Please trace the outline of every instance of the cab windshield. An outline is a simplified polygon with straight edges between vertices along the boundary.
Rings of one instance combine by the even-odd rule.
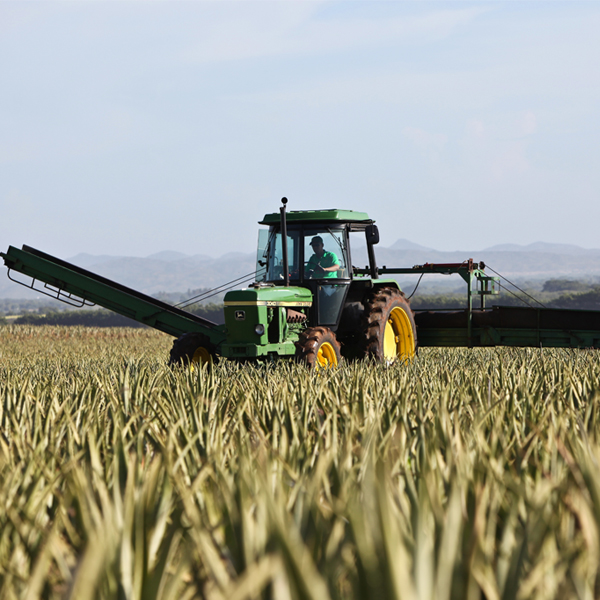
[[[288,271],[290,281],[296,282],[309,279],[331,279],[348,278],[348,263],[346,245],[343,230],[336,230],[319,228],[302,230],[288,229],[287,234],[288,256]],[[283,249],[281,233],[272,228],[268,230],[259,230],[256,280],[276,283],[284,279]]]
[[[319,229],[304,231],[304,277],[308,279],[326,279],[347,278],[347,254],[344,241],[344,234],[343,230]]]

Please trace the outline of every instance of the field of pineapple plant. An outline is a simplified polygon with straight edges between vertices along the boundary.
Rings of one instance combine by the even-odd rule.
[[[591,599],[600,596],[600,352],[536,349],[423,349],[411,364],[347,363],[335,371],[315,373],[291,362],[240,365],[224,361],[212,368],[170,368],[165,364],[172,338],[146,329],[22,326],[0,326],[0,595],[1,599],[74,598],[251,600],[402,599],[410,600]]]

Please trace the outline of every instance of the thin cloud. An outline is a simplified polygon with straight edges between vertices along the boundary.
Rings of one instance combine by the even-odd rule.
[[[520,141],[516,141],[511,144],[502,154],[495,159],[492,165],[492,173],[495,180],[498,181],[509,179],[518,174],[523,174],[531,169],[531,165],[526,156],[526,146],[524,142]]]
[[[382,18],[321,18],[319,14],[322,3],[297,2],[277,4],[235,4],[235,12],[227,5],[219,5],[198,23],[197,34],[199,40],[186,50],[185,55],[189,60],[201,63],[283,56],[305,56],[344,51],[359,48],[384,46],[390,44],[420,45],[441,40],[451,35],[460,27],[468,24],[489,8],[468,8],[437,10],[421,14]]]
[[[423,153],[436,155],[442,151],[448,140],[447,135],[436,133],[431,133],[419,128],[413,127],[405,127],[403,130],[403,135],[414,143]]]
[[[529,110],[522,116],[521,124],[522,130],[523,135],[527,136],[532,134],[536,131],[537,127],[537,119],[536,115],[533,111]]]

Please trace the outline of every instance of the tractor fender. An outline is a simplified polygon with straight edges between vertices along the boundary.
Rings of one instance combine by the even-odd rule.
[[[389,288],[396,289],[401,292],[403,292],[395,279],[384,279],[356,278],[351,283],[349,293],[346,302],[362,302],[366,297],[368,295],[383,288]]]
[[[384,288],[389,288],[396,289],[401,292],[402,291],[397,281],[393,279],[379,279],[375,280],[371,280],[373,284],[372,289],[375,291]]]

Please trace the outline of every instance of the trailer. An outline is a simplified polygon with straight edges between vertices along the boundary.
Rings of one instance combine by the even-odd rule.
[[[222,359],[249,361],[290,357],[317,369],[337,366],[341,360],[369,358],[383,362],[412,359],[419,347],[435,346],[450,347],[514,346],[527,347],[597,348],[600,344],[600,311],[550,309],[541,307],[487,307],[489,297],[499,294],[499,277],[486,274],[484,264],[468,259],[461,263],[416,265],[408,268],[378,267],[374,248],[379,242],[379,231],[374,221],[364,212],[336,209],[287,212],[287,201],[284,197],[279,212],[268,214],[262,219],[254,281],[247,287],[227,292],[224,299],[225,325],[219,325],[28,246],[8,248],[7,253],[0,253],[13,281],[74,306],[101,306],[175,337],[169,360],[172,364],[216,361]],[[393,275],[423,275],[428,273],[457,274],[466,282],[466,309],[414,311]],[[352,265],[351,233],[363,234],[370,263],[363,268]]]

